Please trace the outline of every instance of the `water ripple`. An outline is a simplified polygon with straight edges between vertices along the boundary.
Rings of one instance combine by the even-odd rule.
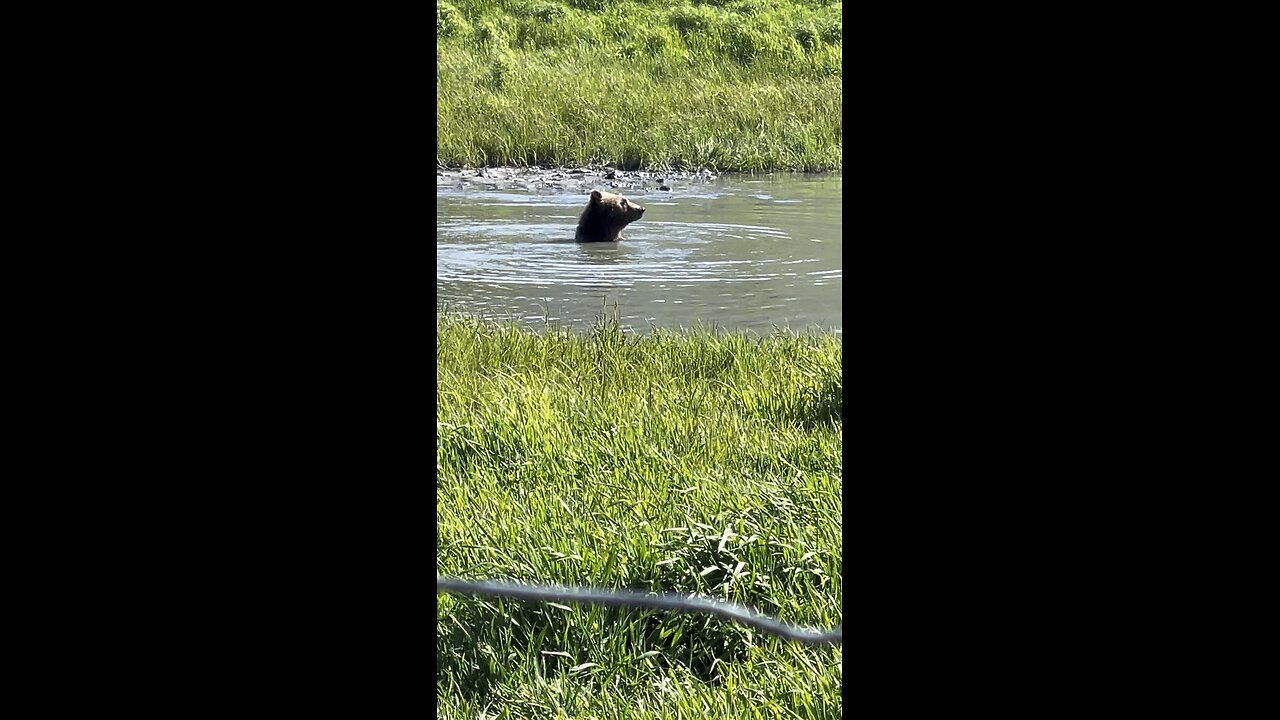
[[[574,244],[574,227],[585,202],[582,194],[437,189],[437,300],[468,309],[540,321],[552,316],[567,325],[594,320],[604,302],[617,305],[621,319],[646,324],[691,326],[698,323],[766,331],[775,324],[839,329],[842,276],[841,198],[839,181],[808,182],[785,179],[769,183],[768,192],[731,180],[681,195],[679,186],[657,198],[637,191],[626,196],[646,206],[646,217],[626,228],[621,244]]]

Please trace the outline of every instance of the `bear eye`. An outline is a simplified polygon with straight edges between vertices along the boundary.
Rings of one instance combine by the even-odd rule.
[[[623,207],[629,207],[629,203],[625,198],[622,203]]]

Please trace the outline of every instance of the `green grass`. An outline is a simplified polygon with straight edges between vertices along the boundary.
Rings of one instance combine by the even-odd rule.
[[[612,164],[623,169],[713,169],[721,171],[842,170],[842,4],[815,0],[723,0],[690,4],[620,0],[574,0],[567,5],[546,0],[458,0],[437,3],[437,163],[482,166]]]
[[[538,332],[445,312],[437,317],[437,573],[461,577],[677,591],[742,602],[784,620],[825,629],[841,623],[842,344],[836,336],[782,333],[769,337],[656,330],[643,338],[625,334],[607,318],[585,335],[552,328]],[[709,616],[439,595],[437,602],[437,714],[449,718],[832,718],[841,716],[842,648],[800,646]]]

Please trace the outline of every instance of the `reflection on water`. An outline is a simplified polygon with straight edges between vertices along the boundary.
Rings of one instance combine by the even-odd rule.
[[[471,190],[437,186],[437,303],[471,312],[541,324],[545,318],[570,327],[590,326],[605,305],[616,308],[623,325],[643,333],[650,327],[702,326],[767,333],[776,325],[841,332],[842,253],[841,175],[726,176],[713,182],[670,183],[671,192],[636,189],[621,192],[647,207],[645,218],[625,228],[620,244],[574,244],[574,228],[588,194]]]

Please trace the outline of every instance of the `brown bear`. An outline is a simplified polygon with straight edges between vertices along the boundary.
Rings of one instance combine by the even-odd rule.
[[[625,226],[641,218],[646,209],[616,194],[593,190],[587,207],[580,216],[575,235],[575,242],[616,242],[622,239],[621,232]]]

